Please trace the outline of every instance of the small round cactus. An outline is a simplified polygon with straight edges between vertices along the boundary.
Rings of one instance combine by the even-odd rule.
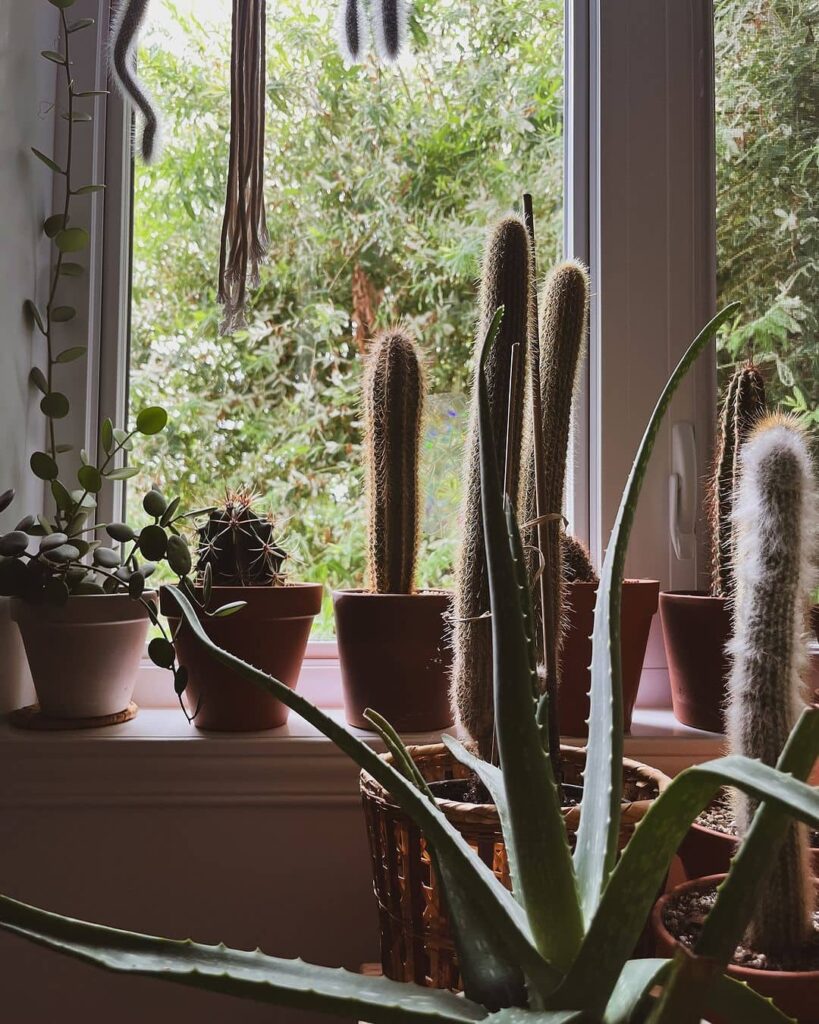
[[[213,585],[219,586],[272,586],[284,584],[282,567],[287,555],[275,538],[274,526],[269,517],[262,517],[255,512],[252,506],[257,497],[248,487],[227,491],[224,502],[210,513],[206,521],[198,530],[199,536],[197,574],[201,578],[207,566],[211,567]]]

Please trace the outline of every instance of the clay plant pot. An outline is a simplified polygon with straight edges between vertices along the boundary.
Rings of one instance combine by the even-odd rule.
[[[71,596],[63,607],[28,603],[16,598],[11,600],[11,616],[20,630],[40,708],[43,714],[54,719],[87,719],[115,715],[127,709],[132,699],[138,667],[143,653],[149,621],[146,607],[124,594]],[[156,595],[150,591],[142,597],[155,603]]]
[[[283,586],[244,587],[214,586],[211,601],[212,608],[235,601],[246,601],[246,607],[232,615],[218,618],[199,617],[205,632],[218,646],[271,675],[292,689],[296,688],[313,620],[320,610],[323,592],[322,584],[290,583]],[[231,669],[216,661],[183,623],[176,637],[178,660],[190,672],[185,701],[191,711],[200,706],[193,723],[200,729],[219,731],[251,731],[272,729],[285,725],[290,711],[286,706]],[[175,632],[179,624],[178,608],[163,588],[160,606]]]
[[[687,878],[691,880],[727,872],[738,845],[738,840],[734,837],[695,822],[691,826],[678,851],[679,856]],[[812,852],[813,872],[819,877],[819,848],[813,848]]]
[[[453,724],[449,700],[449,685],[452,656],[447,637],[452,595],[442,591],[424,591],[409,595],[372,593],[361,591],[338,591],[333,594],[337,640],[347,722],[354,727],[371,730],[372,726],[363,716],[368,707],[381,714],[401,733],[424,732],[446,729]]]
[[[815,638],[819,643],[819,604],[814,604],[811,608],[811,623]]]
[[[588,731],[590,675],[592,648],[591,640],[597,591],[597,584],[573,582],[567,585],[565,603],[567,614],[567,627],[561,655],[561,683],[559,697],[560,735],[571,737],[585,737]],[[659,582],[651,580],[627,580],[623,582],[621,616],[621,646],[623,685],[624,730],[629,731],[639,686],[652,618],[658,607]]]
[[[389,794],[368,772],[361,772],[360,783],[374,875],[374,888],[379,910],[382,965],[385,976],[397,981],[413,982],[430,987],[460,989],[461,981],[453,937],[450,929],[442,889],[432,869],[429,854],[419,829]],[[509,868],[496,805],[437,798],[438,807],[507,888],[511,888]],[[624,759],[624,786],[619,848],[623,848],[656,796],[667,788],[671,780],[661,772],[637,762]],[[409,746],[410,756],[430,784],[468,779],[471,772],[458,762],[443,744]],[[585,750],[566,746],[561,747],[565,783],[579,785],[586,758]],[[563,811],[569,839],[573,846],[580,818],[579,807],[573,806]]]
[[[819,971],[784,971],[762,970],[730,965],[726,972],[732,977],[747,984],[762,995],[772,1000],[781,1011],[801,1024],[819,1024]],[[656,904],[652,913],[651,926],[654,935],[657,956],[673,958],[680,944],[664,924],[664,915],[668,904],[687,891],[710,888],[720,883],[725,876],[720,874],[683,883],[664,895]]]
[[[730,665],[725,649],[731,631],[731,620],[725,599],[694,591],[663,592],[658,599],[670,680],[673,711],[678,721],[694,728],[717,733],[724,732],[723,709],[725,703],[727,679]]]

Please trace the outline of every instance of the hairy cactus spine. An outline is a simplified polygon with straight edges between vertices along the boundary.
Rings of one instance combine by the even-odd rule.
[[[734,660],[729,678],[728,733],[732,751],[774,765],[804,704],[802,689],[808,658],[804,637],[809,596],[815,582],[817,539],[817,488],[807,437],[795,419],[777,415],[763,419],[745,442],[740,458],[742,470],[734,508],[736,535],[734,634],[728,648]],[[763,896],[759,901],[747,939],[754,949],[793,963],[801,946],[813,933],[814,888],[811,875],[806,827],[794,824],[773,865]],[[741,833],[747,829],[757,804],[739,792],[734,798],[737,823]]]
[[[766,405],[764,377],[752,363],[746,363],[735,372],[727,387],[715,447],[714,466],[710,481],[707,502],[710,514],[710,534],[712,575],[711,592],[714,597],[731,597],[733,593],[734,526],[732,520],[732,508],[737,488],[742,447],[755,423],[765,414]]]
[[[228,490],[221,506],[213,510],[199,530],[197,574],[202,577],[208,565],[211,569],[213,583],[218,586],[268,586],[283,583],[282,566],[287,554],[275,540],[274,528],[269,518],[259,516],[252,507],[256,497],[248,487],[234,491]]]
[[[405,332],[397,329],[382,333],[376,340],[367,364],[364,382],[364,402],[366,469],[368,504],[368,567],[370,587],[377,593],[409,594],[414,591],[419,528],[419,506],[418,489],[420,438],[424,399],[424,381],[421,360],[416,346]]]
[[[353,64],[361,60],[367,47],[368,37],[368,26],[362,0],[341,0],[336,21],[336,30],[339,49],[347,64]]]
[[[482,758],[492,757],[494,723],[491,642],[491,626],[486,614],[490,608],[481,506],[480,461],[478,429],[478,388],[474,384],[467,440],[462,511],[462,540],[456,567],[453,637],[454,657],[451,694],[454,714],[477,745]],[[497,435],[495,442],[498,466],[505,465],[508,424],[510,464],[506,475],[513,504],[517,501],[526,373],[517,373],[512,394],[512,415],[510,420],[510,381],[513,345],[519,344],[525,353],[533,288],[531,251],[526,227],[520,218],[512,216],[500,220],[491,233],[485,250],[480,293],[480,310],[476,348],[477,354],[496,310],[502,305],[505,309],[497,338],[486,364],[488,397]],[[476,358],[475,374],[479,372]]]
[[[541,445],[545,472],[545,507],[548,514],[562,514],[572,404],[578,380],[578,369],[587,329],[589,285],[587,270],[577,261],[566,261],[554,267],[545,283],[542,294],[540,333],[540,362],[541,422],[538,437],[535,429],[528,431],[524,468],[525,478],[522,499],[522,522],[530,525],[537,517],[535,477],[535,444]],[[562,637],[564,573],[563,560],[566,541],[561,542],[562,526],[560,519],[546,523],[544,529],[549,554],[539,551],[538,527],[529,525],[524,530],[524,542],[527,553],[529,579],[534,580],[541,571],[548,571],[547,585],[551,596],[551,621],[546,624],[548,635],[554,639],[556,653]],[[544,661],[541,593],[539,587],[533,587],[533,600],[539,661]],[[583,577],[596,580],[596,574],[587,559],[584,566],[577,553],[586,550],[574,540],[571,563],[572,571],[582,570]]]

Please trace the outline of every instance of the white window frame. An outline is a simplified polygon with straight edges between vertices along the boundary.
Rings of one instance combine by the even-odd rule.
[[[715,311],[715,170],[713,110],[712,3],[708,0],[566,0],[565,253],[589,264],[593,288],[589,345],[574,425],[568,511],[574,532],[588,543],[599,565],[632,459],[656,396],[688,343]],[[83,379],[75,378],[69,391],[75,407],[87,410],[83,422],[73,424],[76,445],[94,449],[99,424],[106,415],[121,423],[127,406],[132,196],[131,117],[114,91],[100,105],[84,159],[97,175],[104,171],[108,186],[103,197],[94,197],[88,282],[86,330],[89,358]],[[705,581],[706,558],[701,535],[694,559],[679,561],[670,544],[668,478],[671,471],[671,425],[691,421],[696,435],[698,508],[702,508],[702,487],[714,427],[715,355],[704,354],[675,399],[658,442],[641,498],[628,562],[629,575],[659,578],[663,588],[694,588]],[[85,68],[93,46],[98,54],[97,87],[105,87],[110,0],[78,0],[74,12],[97,19],[96,29],[74,37],[87,48],[76,56]],[[656,622],[646,667],[663,675],[664,658]],[[108,519],[122,516],[122,489],[104,496],[100,514]],[[333,643],[310,647],[320,661],[336,655]],[[649,694],[650,701],[664,700],[662,680]]]

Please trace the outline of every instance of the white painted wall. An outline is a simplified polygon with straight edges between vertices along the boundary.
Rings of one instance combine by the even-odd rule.
[[[37,57],[40,50],[53,47],[57,26],[57,10],[48,3],[32,1],[0,4],[0,209],[3,218],[0,233],[0,437],[0,491],[13,486],[18,493],[13,506],[0,518],[0,530],[11,529],[24,513],[41,508],[43,488],[28,470],[28,439],[37,440],[43,421],[27,379],[34,359],[42,360],[41,341],[23,315],[23,301],[29,297],[44,303],[47,288],[49,249],[40,229],[44,217],[51,213],[52,175],[31,155],[30,145],[49,153],[53,143],[54,119],[50,101],[54,94],[55,66]],[[6,599],[0,599],[0,713],[25,701],[31,695],[17,630],[8,623]]]

